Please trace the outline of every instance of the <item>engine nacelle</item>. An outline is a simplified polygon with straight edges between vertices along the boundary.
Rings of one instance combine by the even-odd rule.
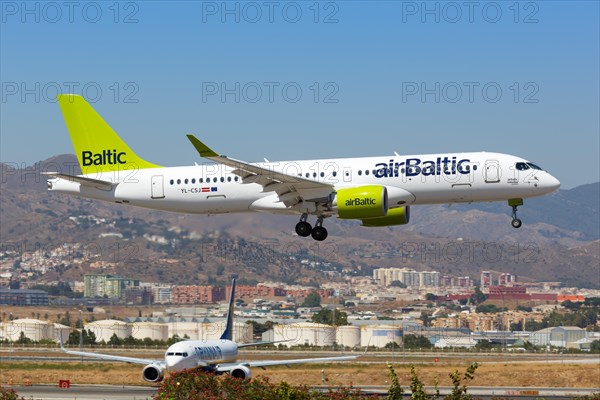
[[[143,379],[148,382],[159,382],[163,380],[164,374],[164,369],[157,365],[153,364],[148,364],[150,365],[145,366],[142,372]]]
[[[401,207],[388,210],[387,216],[366,219],[362,219],[362,226],[369,227],[377,227],[399,225],[407,224],[410,219],[410,206]]]
[[[251,377],[251,373],[250,369],[246,366],[241,365],[236,367],[229,372],[232,377],[240,379],[248,379]]]
[[[388,196],[386,186],[371,185],[352,188],[338,189],[334,204],[337,208],[339,218],[344,219],[367,219],[381,217],[387,215],[388,209]]]

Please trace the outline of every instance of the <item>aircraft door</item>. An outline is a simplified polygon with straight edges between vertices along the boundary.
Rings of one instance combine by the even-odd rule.
[[[351,167],[344,167],[343,170],[343,181],[346,182],[351,182],[352,178],[352,171]]]
[[[154,199],[161,199],[165,197],[164,192],[164,177],[161,175],[154,175],[156,176],[152,176],[151,183],[151,198]]]
[[[501,173],[499,163],[497,160],[487,160],[485,164],[485,183],[496,183],[500,182],[500,177]]]

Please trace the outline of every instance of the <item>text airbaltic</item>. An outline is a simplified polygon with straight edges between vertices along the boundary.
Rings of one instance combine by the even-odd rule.
[[[439,157],[434,161],[423,161],[417,158],[410,158],[403,162],[395,162],[394,159],[389,160],[389,163],[377,163],[373,172],[376,178],[391,177],[398,177],[400,173],[410,176],[417,176],[421,174],[425,176],[438,175],[445,174],[443,175],[468,174],[471,172],[470,159],[464,159],[457,161],[457,157],[450,158],[446,157]],[[476,169],[475,165],[472,169]]]
[[[374,205],[376,204],[376,200],[372,198],[366,198],[362,199],[357,197],[358,198],[350,199],[346,200],[345,205],[348,206],[357,206]]]

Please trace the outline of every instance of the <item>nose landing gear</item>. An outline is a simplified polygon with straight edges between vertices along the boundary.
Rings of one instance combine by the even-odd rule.
[[[301,217],[300,220],[295,227],[295,231],[299,236],[304,237],[312,236],[313,239],[317,241],[322,241],[326,239],[328,235],[327,229],[322,226],[324,218],[323,216],[319,216],[316,223],[314,228],[307,221],[308,214],[304,213]]]
[[[508,205],[512,207],[512,218],[511,225],[515,228],[519,228],[523,225],[521,220],[517,218],[517,212],[518,206],[524,205],[523,204],[523,199],[518,198],[520,199],[509,199],[508,201]]]

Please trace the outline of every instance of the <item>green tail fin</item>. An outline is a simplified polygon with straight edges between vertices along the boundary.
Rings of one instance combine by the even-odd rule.
[[[83,97],[71,94],[58,95],[58,101],[83,174],[91,173],[152,168],[159,168],[160,166],[148,162],[136,155],[133,151],[102,118]]]

